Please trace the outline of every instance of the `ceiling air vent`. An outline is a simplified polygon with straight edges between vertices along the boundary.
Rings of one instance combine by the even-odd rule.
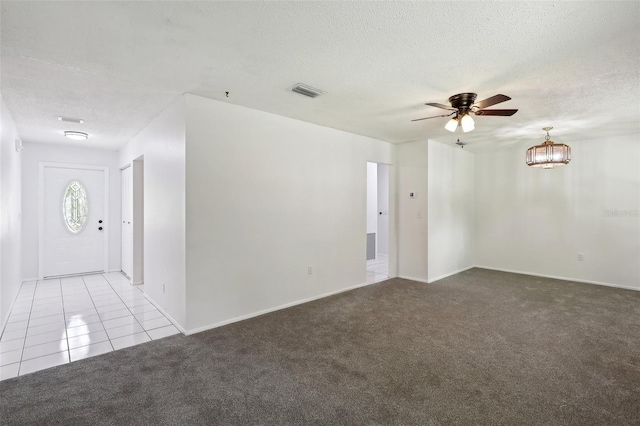
[[[84,119],[74,118],[59,116],[58,115],[58,120],[61,121],[66,122],[75,123],[79,124],[84,123]]]
[[[304,84],[298,84],[292,88],[292,91],[309,97],[314,98],[324,93],[320,90],[314,88]]]

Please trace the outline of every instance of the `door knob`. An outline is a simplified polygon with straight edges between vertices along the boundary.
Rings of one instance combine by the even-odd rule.
[[[101,220],[99,220],[98,223],[103,223],[103,221]]]
[[[101,232],[103,229],[103,227],[101,226],[98,228]]]

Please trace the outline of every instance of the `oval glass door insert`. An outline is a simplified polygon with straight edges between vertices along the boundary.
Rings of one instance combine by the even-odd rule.
[[[82,231],[86,221],[88,213],[88,205],[86,192],[83,186],[78,181],[74,180],[68,186],[65,192],[63,200],[63,217],[67,228],[71,233],[76,234]]]

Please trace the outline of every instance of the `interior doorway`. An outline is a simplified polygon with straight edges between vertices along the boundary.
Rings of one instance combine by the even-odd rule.
[[[389,164],[367,162],[367,233],[366,262],[366,283],[373,283],[386,280],[389,276],[389,178]]]

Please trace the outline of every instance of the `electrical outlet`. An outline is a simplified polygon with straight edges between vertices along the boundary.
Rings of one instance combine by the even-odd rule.
[[[583,253],[578,253],[577,256],[577,261],[584,261],[584,257]]]
[[[313,269],[311,265],[309,265],[308,268],[308,275],[312,275],[313,273]]]
[[[162,286],[163,293],[166,293],[166,283],[163,283]]]

